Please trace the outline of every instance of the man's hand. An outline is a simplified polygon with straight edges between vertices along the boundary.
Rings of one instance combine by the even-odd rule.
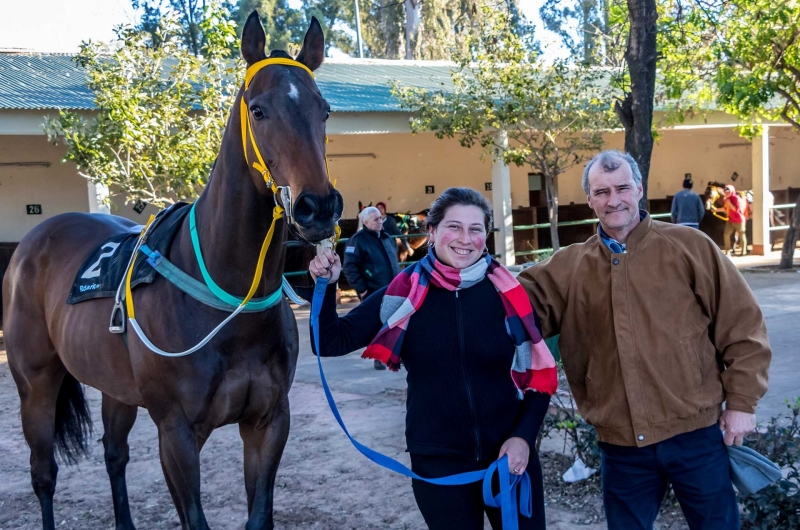
[[[720,417],[719,424],[721,430],[724,431],[724,443],[729,446],[734,444],[738,446],[742,445],[745,436],[755,430],[756,426],[756,416],[753,414],[732,410],[725,410]]]
[[[530,453],[530,449],[528,443],[523,439],[519,437],[512,437],[505,442],[502,446],[499,454],[498,459],[502,458],[504,455],[508,455],[508,461],[509,469],[512,474],[520,475],[524,473],[528,464]]]

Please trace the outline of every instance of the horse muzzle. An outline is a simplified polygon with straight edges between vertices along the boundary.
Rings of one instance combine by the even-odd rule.
[[[341,194],[336,189],[331,189],[327,195],[322,196],[314,194],[308,191],[304,191],[299,194],[290,211],[287,211],[289,219],[294,225],[301,237],[309,242],[314,243],[333,237],[335,233],[335,227],[343,212],[343,200]]]

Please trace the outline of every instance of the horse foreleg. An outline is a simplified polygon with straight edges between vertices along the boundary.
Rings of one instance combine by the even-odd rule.
[[[103,443],[105,450],[105,462],[111,485],[116,524],[116,530],[131,530],[135,528],[131,518],[126,482],[126,468],[129,458],[128,435],[133,426],[137,416],[137,407],[124,404],[103,393],[102,406],[102,417],[104,428]]]
[[[19,385],[21,404],[21,416],[23,433],[30,448],[30,470],[33,489],[40,503],[42,518],[42,526],[44,530],[54,530],[53,496],[55,491],[58,468],[54,454],[55,422],[57,400],[60,386],[66,372],[60,362],[52,362],[33,373],[25,373],[25,382]]]
[[[167,484],[180,518],[183,530],[209,530],[202,508],[200,494],[200,480],[199,451],[196,433],[184,417],[177,415],[162,418],[158,422],[160,457]]]
[[[270,530],[274,529],[273,514],[273,498],[275,477],[288,436],[290,424],[288,397],[278,406],[270,421],[265,425],[241,423],[239,427],[244,446],[245,481],[248,500],[248,520],[245,530]]]

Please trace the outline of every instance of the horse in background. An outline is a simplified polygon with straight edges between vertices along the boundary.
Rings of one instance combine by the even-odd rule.
[[[406,238],[407,244],[413,251],[413,256],[415,260],[419,260],[427,254],[427,244],[429,240],[429,236],[424,231],[425,223],[429,209],[416,213],[400,213],[392,214],[398,221],[398,227],[403,235],[418,234],[418,235]],[[403,241],[398,239],[397,242],[399,263],[407,262],[411,254],[403,243]]]
[[[727,221],[727,218],[713,211],[714,208],[722,208],[724,205],[724,189],[726,184],[718,182],[712,181],[707,184],[705,195],[705,208],[713,213],[723,221]],[[754,199],[753,190],[737,190],[736,194],[745,201],[746,207],[744,214],[748,220],[751,216],[751,207]]]
[[[409,247],[412,251],[417,260],[427,254],[427,248],[428,236],[424,231],[425,222],[429,209],[416,213],[393,213],[387,212],[386,215],[394,217],[398,227],[402,235],[407,236],[411,234],[415,236],[396,240],[398,260],[401,263],[407,262],[412,252],[409,252]],[[365,208],[373,205],[372,201],[365,206],[360,200],[357,205],[359,213]],[[358,221],[358,230],[362,224]],[[404,244],[404,239],[409,245]],[[345,233],[343,228],[341,233]]]
[[[724,207],[724,188],[726,184],[714,181],[710,181],[707,186],[703,197],[705,206],[707,212],[700,224],[699,229],[705,233],[716,243],[722,248],[724,245],[724,233],[727,217],[725,214],[716,212],[715,209]],[[749,221],[751,209],[750,205],[753,200],[752,190],[737,190],[737,194],[747,205],[744,213],[747,220],[746,227],[748,240],[752,241],[752,223]]]
[[[707,233],[717,244],[722,244],[724,225],[727,219],[724,215],[713,211],[714,208],[721,208],[724,204],[724,183],[712,181],[708,183],[705,193],[705,207],[712,215],[706,215],[703,221],[710,218],[710,222],[701,225],[700,229]],[[752,190],[737,190],[737,195],[745,201],[746,207],[744,214],[747,220],[748,240],[752,241],[752,223],[749,222],[752,214],[752,204],[754,200],[754,194]],[[770,209],[769,214],[769,227],[786,225],[786,215],[782,210]],[[785,231],[773,231],[769,235],[771,250],[778,244],[782,244],[785,239]]]

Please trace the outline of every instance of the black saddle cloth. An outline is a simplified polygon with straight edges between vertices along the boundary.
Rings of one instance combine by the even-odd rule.
[[[105,242],[88,256],[81,266],[75,278],[66,304],[74,304],[91,299],[115,296],[117,289],[126,273],[128,265],[142,227],[135,227],[135,231],[115,235]],[[185,217],[190,210],[191,204],[179,202],[160,212],[156,217],[147,237],[146,244],[153,250],[158,251],[163,255],[167,255],[173,240]],[[156,270],[141,258],[135,266],[131,280],[131,288],[143,283],[152,283],[157,275]]]

